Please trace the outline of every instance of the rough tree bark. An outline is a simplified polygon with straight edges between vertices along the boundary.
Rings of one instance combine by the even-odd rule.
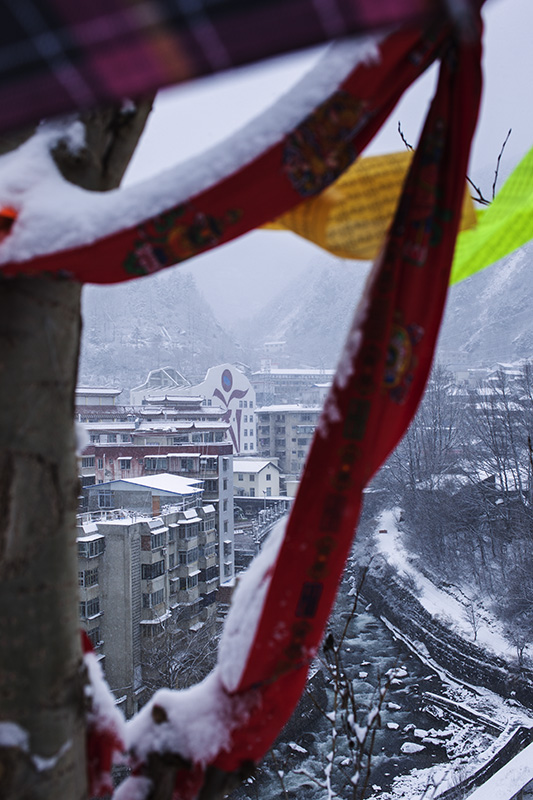
[[[7,800],[82,800],[87,795],[84,747],[85,676],[82,669],[78,617],[78,592],[75,523],[78,489],[73,420],[81,322],[80,311],[81,286],[46,278],[21,278],[0,282],[0,797]],[[61,143],[53,156],[66,179],[91,190],[106,190],[117,187],[137,144],[151,107],[151,100],[135,108],[102,110],[81,117],[86,127],[86,149],[74,155]],[[29,135],[24,133],[18,141],[0,142],[0,153],[16,145]]]

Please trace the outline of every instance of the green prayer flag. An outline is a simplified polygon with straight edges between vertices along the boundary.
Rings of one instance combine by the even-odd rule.
[[[456,283],[485,268],[519,248],[533,238],[533,149],[531,149],[514,170],[488,208],[478,214],[478,224],[475,228],[463,231],[458,235],[450,283]]]

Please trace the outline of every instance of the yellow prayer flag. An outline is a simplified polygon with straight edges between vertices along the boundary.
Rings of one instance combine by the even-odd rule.
[[[266,228],[291,230],[341,258],[372,260],[378,255],[386,233],[391,223],[412,157],[412,152],[405,151],[388,155],[360,158],[334,183],[319,195],[302,203],[270,224]],[[461,227],[464,229],[476,225],[476,218],[469,192],[465,190]]]

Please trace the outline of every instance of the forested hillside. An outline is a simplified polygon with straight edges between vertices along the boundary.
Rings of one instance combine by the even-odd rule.
[[[504,624],[520,663],[533,638],[533,521],[532,508],[533,366],[527,362],[515,369],[495,369],[478,388],[456,387],[442,368],[435,369],[419,412],[408,432],[375,481],[384,491],[384,498],[401,508],[408,547],[417,558],[418,567],[437,584],[446,582],[459,588],[470,599],[471,623],[475,635],[477,599],[485,601]]]

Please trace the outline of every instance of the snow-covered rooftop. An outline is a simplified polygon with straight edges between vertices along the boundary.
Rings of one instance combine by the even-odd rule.
[[[86,395],[103,396],[115,396],[119,395],[123,390],[119,388],[106,388],[88,387],[78,386],[76,389],[76,394]]]
[[[277,405],[263,406],[256,409],[256,413],[267,412],[281,413],[290,412],[301,412],[305,413],[310,412],[320,413],[322,407],[315,405],[289,404],[281,404]]]
[[[331,369],[312,369],[314,368],[305,369],[299,368],[283,369],[274,368],[269,370],[253,372],[252,375],[261,377],[271,375],[280,376],[284,375],[291,376],[332,376],[335,374],[335,370]]]
[[[233,460],[233,472],[252,473],[256,474],[260,472],[269,465],[279,470],[279,469],[272,461],[268,460],[235,459]]]

